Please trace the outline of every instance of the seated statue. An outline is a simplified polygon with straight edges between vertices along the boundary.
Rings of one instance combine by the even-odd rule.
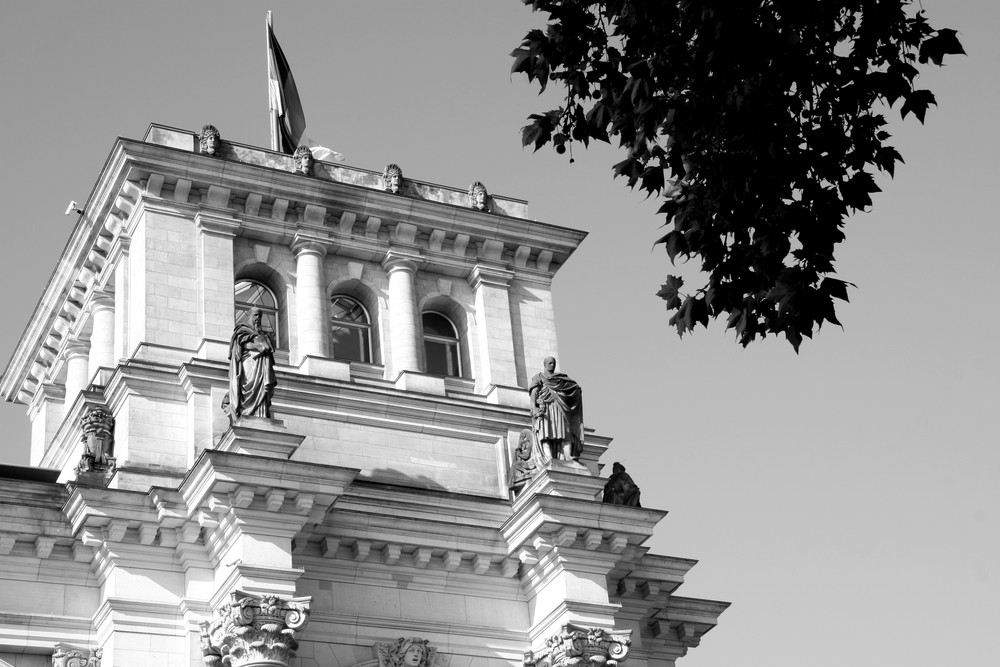
[[[252,307],[249,312],[250,324],[242,323],[235,326],[231,339],[229,354],[230,366],[229,380],[230,380],[229,402],[226,408],[233,422],[244,416],[272,418],[271,400],[276,382],[276,376],[274,370],[274,351],[269,334],[262,329],[262,310]]]
[[[537,441],[547,455],[554,459],[577,460],[582,452],[584,430],[582,412],[582,388],[565,374],[555,372],[556,360],[550,356],[543,361],[543,371],[533,376],[528,388],[532,407],[533,430]]]
[[[640,507],[640,490],[620,462],[614,462],[613,471],[604,487],[603,502],[611,504],[635,507]]]
[[[537,471],[540,465],[539,458],[536,453],[531,429],[522,429],[518,444],[514,452],[514,457],[511,467],[509,488],[516,493],[527,484]]]

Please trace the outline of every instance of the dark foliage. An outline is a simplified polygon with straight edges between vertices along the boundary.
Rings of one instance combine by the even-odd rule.
[[[528,0],[524,3],[549,15],[546,30],[531,30],[513,56],[512,72],[525,74],[543,90],[552,81],[565,88],[565,105],[546,113],[531,115],[522,135],[523,145],[539,148],[550,142],[561,155],[572,142],[617,141],[627,154],[612,169],[628,183],[662,199],[668,232],[658,239],[671,259],[698,258],[707,280],[702,287],[684,294],[682,278],[669,276],[659,292],[680,335],[723,315],[743,346],[760,337],[784,334],[795,349],[825,322],[838,323],[833,300],[847,300],[847,282],[835,277],[834,249],[843,239],[845,218],[872,205],[876,170],[891,174],[902,156],[889,144],[884,113],[896,104],[904,118],[911,113],[922,122],[934,98],[930,91],[914,88],[918,64],[941,64],[945,55],[964,53],[954,30],[933,29],[909,0],[607,0],[603,2]]]

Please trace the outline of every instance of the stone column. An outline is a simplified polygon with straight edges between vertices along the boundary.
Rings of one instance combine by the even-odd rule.
[[[65,389],[64,414],[69,411],[81,391],[87,386],[89,380],[88,369],[89,371],[88,348],[85,344],[78,342],[70,342],[66,347],[64,352],[67,369],[66,374]]]
[[[298,645],[297,637],[308,621],[310,597],[286,599],[273,595],[256,596],[239,591],[231,593],[231,600],[217,609],[211,621],[201,623],[200,637],[204,663],[212,667],[224,664],[228,667],[287,667],[293,661]]]
[[[101,295],[94,298],[91,303],[92,325],[90,349],[87,375],[89,380],[93,378],[98,369],[103,367],[110,368],[115,365],[115,322],[114,301],[109,297]]]
[[[326,319],[325,276],[323,262],[327,248],[322,244],[313,240],[304,239],[297,236],[291,247],[297,258],[296,305],[297,314],[298,352],[294,363],[300,363],[307,356],[324,357],[328,356],[329,342],[329,329]]]
[[[417,320],[417,308],[415,290],[415,278],[418,256],[389,251],[382,263],[388,273],[389,283],[388,305],[390,329],[390,353],[392,373],[396,377],[401,371],[420,371],[420,351],[422,344],[419,334],[421,330]]]
[[[477,390],[482,392],[492,385],[516,387],[517,383],[509,292],[509,285],[514,273],[501,265],[479,262],[474,268],[468,280],[474,290],[480,366],[477,376]]]

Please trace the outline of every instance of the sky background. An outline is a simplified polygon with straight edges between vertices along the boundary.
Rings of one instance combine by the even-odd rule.
[[[312,138],[345,154],[347,165],[376,170],[396,161],[410,178],[460,187],[481,179],[490,192],[529,200],[529,217],[591,233],[554,282],[560,368],[584,386],[587,426],[616,439],[604,462],[622,461],[642,489],[643,505],[671,511],[648,544],[654,552],[699,559],[679,594],[733,602],[718,626],[679,665],[685,667],[752,665],[775,667],[994,666],[1000,654],[1000,389],[1000,295],[994,275],[1000,228],[997,211],[1000,91],[1000,4],[993,0],[922,0],[932,26],[957,28],[968,54],[925,72],[919,82],[939,99],[923,127],[911,117],[890,127],[904,161],[868,213],[850,219],[838,257],[839,276],[858,285],[837,312],[845,328],[827,327],[796,354],[784,340],[767,340],[743,350],[719,323],[679,340],[655,291],[671,269],[664,251],[651,245],[660,234],[657,206],[610,177],[619,152],[603,145],[568,156],[522,150],[519,130],[528,114],[554,107],[521,77],[511,78],[509,53],[541,19],[516,0],[484,2],[197,2],[6,3],[0,30],[0,125],[4,133],[0,176],[5,254],[0,276],[7,287],[7,325],[0,333],[0,356],[9,359],[76,221],[63,213],[69,200],[86,201],[117,135],[141,140],[150,122],[198,131],[205,122],[217,125],[224,139],[260,146],[268,145],[264,16],[272,8],[275,30],[295,75]],[[27,464],[29,432],[24,406],[0,407],[0,462]]]

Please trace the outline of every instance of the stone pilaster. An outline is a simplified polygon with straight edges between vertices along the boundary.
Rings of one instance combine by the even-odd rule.
[[[509,296],[509,285],[514,273],[498,263],[481,262],[476,265],[468,279],[474,291],[478,337],[480,371],[477,375],[477,390],[483,393],[490,385],[517,386],[514,347]]]
[[[294,363],[300,363],[306,356],[324,357],[328,356],[329,327],[325,315],[327,311],[324,289],[324,258],[326,254],[326,247],[319,241],[297,234],[291,248],[297,257],[296,278],[298,350]]]
[[[201,645],[204,663],[211,667],[285,667],[291,663],[298,648],[298,637],[308,620],[311,597],[285,599],[274,595],[252,595],[234,590],[229,601],[218,608],[212,620],[201,623]]]
[[[198,231],[197,246],[197,265],[201,285],[198,291],[198,302],[200,334],[206,351],[204,356],[224,361],[229,351],[226,342],[232,333],[234,318],[234,239],[241,222],[230,215],[229,211],[214,211],[200,210],[194,218]],[[214,344],[205,345],[206,340]]]
[[[418,267],[419,256],[390,251],[383,260],[383,266],[388,273],[389,283],[389,294],[390,346],[391,372],[394,377],[404,371],[420,371],[420,352],[422,345],[419,334],[421,329],[417,320],[417,308],[415,292],[415,274]]]

